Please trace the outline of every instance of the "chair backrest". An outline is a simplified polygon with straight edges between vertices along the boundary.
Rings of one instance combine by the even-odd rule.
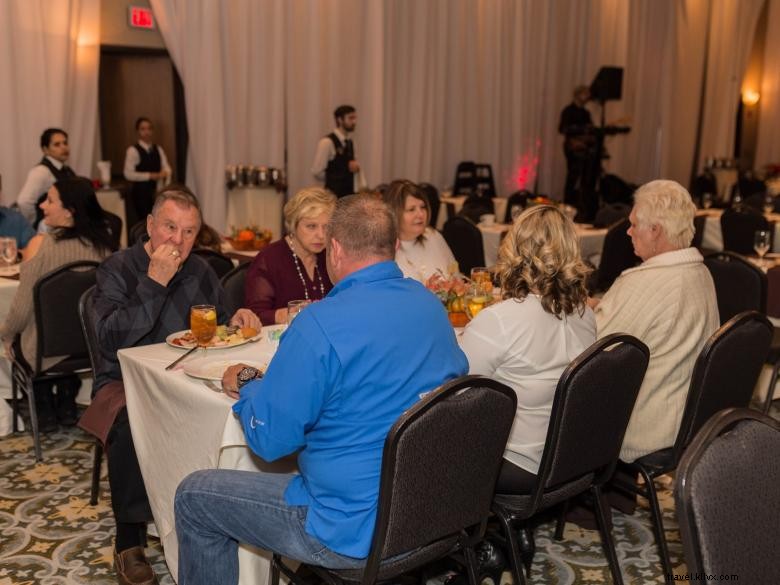
[[[113,242],[114,250],[118,250],[120,248],[123,223],[122,219],[117,215],[104,210],[109,232]]]
[[[139,221],[131,227],[128,233],[128,246],[132,246],[147,233],[147,223],[146,219],[144,219]]]
[[[481,523],[488,517],[496,481],[516,409],[516,395],[512,389],[491,379],[475,376],[466,376],[452,381],[429,393],[400,417],[387,434],[383,454],[377,520],[372,545],[362,582],[372,582],[381,560],[458,534],[465,529]]]
[[[637,265],[642,261],[634,253],[633,245],[627,231],[630,226],[630,221],[626,218],[612,226],[605,235],[600,262],[596,278],[596,289],[602,291],[608,290],[617,278],[625,270]]]
[[[476,164],[472,161],[461,161],[456,168],[455,178],[453,184],[452,195],[455,196],[472,194],[475,190],[476,172]]]
[[[525,209],[528,199],[532,197],[532,192],[525,190],[521,190],[513,193],[508,197],[507,202],[505,215],[503,219],[503,223],[511,223],[512,219],[511,214],[513,207],[518,206],[522,209]]]
[[[714,282],[721,324],[725,323],[739,313],[752,310],[765,313],[767,300],[767,277],[762,270],[746,259],[736,253],[724,252],[716,252],[705,256],[704,263],[709,270]]]
[[[240,264],[222,277],[221,282],[225,292],[225,297],[230,309],[229,313],[231,314],[240,308],[245,307],[245,284],[247,271],[251,263],[246,262]]]
[[[234,268],[233,261],[228,257],[220,253],[210,249],[204,248],[196,248],[191,250],[191,254],[199,256],[206,261],[220,279],[228,273]]]
[[[80,298],[78,307],[80,322],[93,372],[98,372],[102,363],[102,358],[100,354],[95,320],[94,303],[94,295],[96,290],[96,286],[92,286],[83,293]]]
[[[472,268],[485,265],[484,248],[482,235],[478,227],[468,218],[461,216],[455,216],[447,220],[442,229],[442,235],[453,253],[459,265],[460,271],[465,274],[469,274]]]
[[[608,228],[625,219],[628,217],[631,211],[631,206],[624,203],[613,203],[602,206],[596,213],[594,221],[594,228]]]
[[[735,316],[723,325],[707,340],[695,363],[687,398],[674,448],[674,463],[678,462],[684,450],[702,426],[716,413],[724,409],[734,407],[746,407],[751,399],[756,382],[769,352],[773,336],[773,327],[766,317],[755,311],[748,311]]]
[[[751,409],[729,409],[716,415],[701,430],[683,456],[677,471],[675,495],[677,514],[687,567],[689,573],[738,576],[731,579],[749,583],[773,583],[777,581],[777,547],[780,540],[780,435],[780,422]]]
[[[759,230],[770,230],[770,225],[767,219],[759,212],[751,208],[745,206],[738,208],[731,208],[724,211],[720,218],[723,240],[724,250],[730,251],[745,255],[753,254],[755,232]]]
[[[38,373],[42,371],[42,358],[58,356],[87,357],[87,349],[81,326],[78,308],[81,296],[86,290],[95,285],[98,262],[90,261],[78,261],[66,264],[41,277],[33,287],[33,300],[37,331],[37,357],[34,371]]]
[[[635,337],[625,334],[612,334],[598,340],[573,361],[563,373],[557,385],[544,449],[539,470],[534,507],[540,502],[544,490],[573,480],[590,473],[594,473],[594,481],[598,483],[608,480],[617,462],[624,436],[649,360],[649,348]]]
[[[474,195],[470,195],[465,200],[458,215],[464,216],[475,223],[479,223],[481,216],[487,214],[495,214],[495,206],[492,199],[484,196]]]
[[[701,248],[703,240],[704,230],[705,232],[707,216],[703,215],[694,215],[694,235],[691,243],[691,247]]]
[[[712,197],[713,201],[718,192],[716,177],[710,172],[706,172],[696,177],[691,185],[690,192],[694,201],[701,205],[702,203],[702,196],[706,193]]]
[[[433,185],[429,183],[420,183],[419,186],[427,196],[429,207],[429,224],[432,228],[436,226],[439,210],[441,204],[438,189]]]

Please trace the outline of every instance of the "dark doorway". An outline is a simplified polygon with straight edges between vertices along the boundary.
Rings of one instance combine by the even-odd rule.
[[[138,117],[144,116],[152,120],[155,130],[154,141],[162,146],[173,170],[173,180],[183,182],[186,177],[187,130],[183,86],[169,55],[165,50],[102,46],[99,75],[99,95],[102,159],[111,161],[112,183],[120,188],[125,184],[123,170],[126,148],[136,142],[135,122]],[[139,219],[128,216],[128,222]]]

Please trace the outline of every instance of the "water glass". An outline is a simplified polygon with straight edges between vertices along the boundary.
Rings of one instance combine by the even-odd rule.
[[[493,289],[492,278],[490,270],[486,267],[474,267],[469,274],[472,281],[483,294],[491,294]]]
[[[307,306],[312,303],[310,300],[294,300],[288,302],[288,307],[287,325],[289,326],[297,315]]]
[[[523,210],[522,206],[518,205],[512,205],[510,209],[510,216],[513,222],[522,214]]]
[[[701,199],[702,206],[704,209],[708,209],[712,206],[713,202],[713,198],[711,193],[706,192],[702,194]]]
[[[16,239],[12,237],[0,237],[0,255],[5,266],[10,266],[15,264],[17,260],[18,252]]]
[[[768,193],[765,197],[763,208],[765,214],[769,214],[773,213],[775,208],[774,203],[774,198]]]
[[[763,258],[765,254],[769,251],[771,243],[771,235],[769,230],[759,230],[755,232],[754,241],[754,248],[759,257],[759,264],[763,267],[764,263]]]

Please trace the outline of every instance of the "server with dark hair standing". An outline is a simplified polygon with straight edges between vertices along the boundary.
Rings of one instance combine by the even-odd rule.
[[[56,181],[76,176],[73,170],[65,164],[69,156],[68,134],[60,128],[46,128],[40,138],[40,146],[44,155],[40,162],[30,170],[16,201],[19,210],[28,222],[37,227],[42,217],[38,204],[45,199],[49,189]]]
[[[135,126],[139,141],[127,149],[124,166],[124,178],[132,182],[131,197],[132,205],[136,215],[135,221],[144,221],[151,211],[158,186],[158,181],[167,181],[171,175],[171,169],[163,149],[158,145],[152,143],[154,129],[151,121],[145,117],[138,117]]]
[[[355,108],[349,105],[340,105],[334,112],[336,127],[331,133],[321,139],[318,144],[312,169],[313,176],[319,181],[324,181],[324,186],[338,197],[342,197],[356,192],[365,185],[361,172],[361,166],[356,160],[354,144],[350,136],[356,127],[357,116]]]

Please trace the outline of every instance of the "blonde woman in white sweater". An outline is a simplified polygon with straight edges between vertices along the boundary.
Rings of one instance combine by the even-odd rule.
[[[113,243],[103,210],[99,205],[90,181],[84,178],[69,178],[57,182],[49,189],[46,199],[39,205],[45,214],[43,220],[50,229],[48,233],[36,235],[30,242],[25,259],[20,266],[20,283],[5,321],[0,328],[6,355],[10,354],[12,341],[20,333],[20,346],[15,348],[29,364],[35,364],[37,347],[37,331],[33,309],[32,290],[39,278],[65,264],[79,260],[92,260],[99,261],[112,252]],[[75,398],[81,382],[76,375],[58,380],[57,387],[56,405],[51,382],[35,382],[35,398],[40,430],[44,432],[55,430],[58,422],[69,427],[77,422]],[[44,359],[43,368],[49,368],[60,360],[53,358]]]
[[[642,340],[650,350],[649,365],[631,417],[620,454],[622,460],[629,462],[650,453],[673,445],[680,425],[694,363],[705,342],[719,328],[719,318],[713,281],[700,253],[690,246],[694,232],[693,222],[695,207],[687,190],[674,181],[658,180],[646,184],[637,190],[628,233],[631,237],[635,253],[644,261],[641,265],[624,271],[595,308],[598,336],[602,337],[615,332],[626,332]]]

